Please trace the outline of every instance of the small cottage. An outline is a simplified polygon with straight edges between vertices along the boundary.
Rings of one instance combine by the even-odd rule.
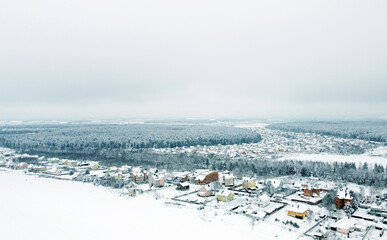
[[[181,191],[188,190],[189,190],[190,184],[187,182],[181,182],[183,183],[178,183],[178,184],[176,188],[176,189]]]
[[[131,197],[135,197],[136,195],[136,188],[128,188],[128,195]]]
[[[28,164],[24,162],[22,162],[18,164],[14,167],[17,169],[26,169],[28,166]]]
[[[231,201],[234,199],[234,195],[233,192],[226,190],[222,190],[221,192],[217,193],[217,200],[220,201],[226,202]]]
[[[93,170],[97,170],[99,167],[98,163],[91,163],[89,166],[90,169]]]
[[[243,185],[242,183],[243,188],[249,189],[257,187],[256,186],[256,182],[254,178],[251,178],[245,177],[241,180],[243,180]]]
[[[294,207],[289,209],[288,210],[288,216],[291,216],[297,218],[304,219],[307,215],[307,208],[303,207]]]
[[[313,232],[313,236],[318,239],[327,238],[327,230],[325,228],[321,227],[317,229]]]
[[[225,172],[219,173],[219,181],[220,183],[225,185],[226,186],[234,186],[235,182],[235,178],[233,174],[232,174],[228,171],[223,171]]]
[[[197,195],[201,197],[204,197],[213,196],[214,194],[211,189],[209,185],[204,185],[206,186],[202,186],[198,191]]]
[[[262,194],[264,195],[257,196],[259,197],[255,199],[255,205],[256,205],[261,208],[264,208],[268,206],[269,204],[270,206],[270,197],[266,194]]]

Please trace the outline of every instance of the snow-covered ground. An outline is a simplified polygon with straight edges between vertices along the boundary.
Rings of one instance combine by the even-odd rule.
[[[357,155],[349,155],[327,154],[323,153],[319,154],[312,154],[300,153],[288,154],[278,160],[290,160],[313,161],[317,161],[334,163],[335,162],[351,162],[356,163],[357,167],[361,166],[362,164],[367,163],[371,169],[375,163],[382,165],[385,167],[387,166],[387,147],[379,147],[363,154]]]
[[[27,175],[20,171],[0,169],[0,229],[1,239],[37,239],[41,240],[48,239],[149,239],[195,239],[199,237],[207,239],[214,237],[222,239],[296,239],[300,233],[290,232],[285,228],[269,222],[256,222],[252,225],[252,220],[243,216],[231,214],[214,209],[199,210],[195,207],[182,207],[166,204],[164,200],[155,200],[153,191],[133,198],[120,196],[119,192],[85,183],[51,179],[38,177],[34,175]]]

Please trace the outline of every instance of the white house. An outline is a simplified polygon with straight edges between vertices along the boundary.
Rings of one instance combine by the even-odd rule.
[[[152,186],[156,187],[160,187],[164,186],[164,182],[165,178],[164,175],[159,175],[155,173],[154,173],[150,176],[149,177],[149,185]]]
[[[226,186],[234,186],[235,182],[235,178],[233,174],[228,171],[223,171],[225,172],[219,172],[219,181],[220,183],[225,185]]]
[[[258,198],[256,198],[254,203],[259,207],[264,208],[268,206],[269,204],[270,206],[270,198],[267,194],[263,194],[263,195],[258,196]]]

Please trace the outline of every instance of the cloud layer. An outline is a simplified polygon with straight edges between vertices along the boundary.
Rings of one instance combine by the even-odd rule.
[[[383,1],[243,1],[180,1],[176,0],[156,1],[52,1],[44,0],[36,1],[17,0],[0,3],[0,103],[1,119],[16,119],[63,118],[67,119],[133,117],[252,117],[279,116],[334,116],[387,115],[387,30],[385,26],[387,2]]]

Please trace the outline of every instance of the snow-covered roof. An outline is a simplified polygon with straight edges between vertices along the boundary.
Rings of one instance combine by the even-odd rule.
[[[267,181],[266,179],[266,184],[271,183],[271,184],[274,188],[278,188],[282,182],[282,180],[280,179],[268,179]]]
[[[211,190],[210,186],[205,185],[207,186],[203,186],[199,189],[199,193],[201,191],[211,191]]]
[[[343,229],[349,229],[354,228],[355,224],[355,220],[352,218],[348,219],[341,219],[338,221],[332,224],[331,227]]]
[[[232,192],[228,190],[223,190],[216,195],[226,196],[230,196],[228,195],[232,194]]]
[[[243,177],[242,180],[245,181],[251,181],[255,179],[253,178],[247,177]]]
[[[206,175],[200,175],[196,177],[195,180],[202,181],[205,179]]]
[[[164,177],[164,175],[163,174],[157,175],[159,174],[154,174],[150,177],[157,181],[158,180],[165,178]]]
[[[234,175],[232,174],[227,174],[226,176],[225,174],[225,179],[230,179],[234,178]]]
[[[188,182],[184,182],[180,183],[181,186],[186,187],[190,185]]]
[[[290,211],[295,212],[302,213],[308,210],[307,207],[301,206],[297,206],[299,207],[292,207],[287,210]]]
[[[260,200],[264,202],[269,201],[270,201],[270,197],[266,194],[262,194],[264,195],[261,195],[257,198]]]
[[[95,171],[90,171],[89,175],[90,174],[92,176],[103,177],[105,174],[103,171],[99,170]]]
[[[347,189],[343,189],[339,191],[338,190],[337,197],[337,198],[342,199],[351,200],[353,199],[348,190]]]

